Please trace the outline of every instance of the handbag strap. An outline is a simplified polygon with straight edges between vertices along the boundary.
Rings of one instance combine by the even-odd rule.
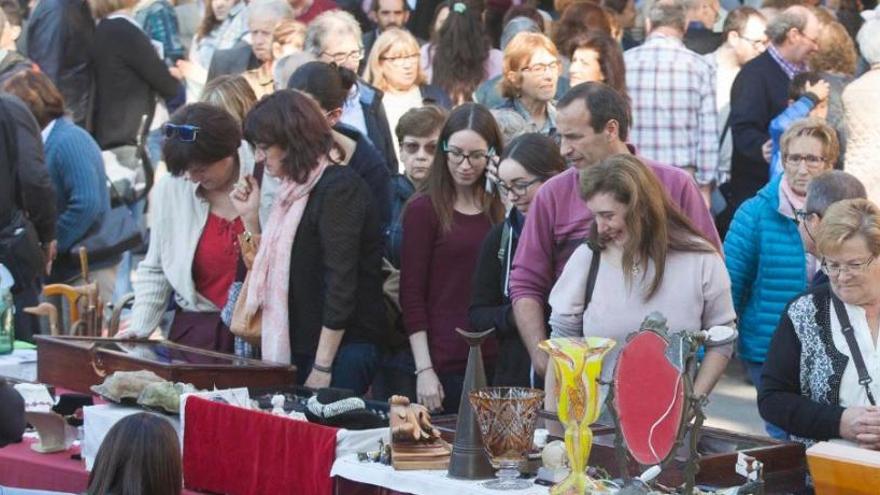
[[[584,313],[585,313],[591,301],[593,293],[595,288],[601,255],[601,250],[595,248],[588,243],[588,245],[592,252],[592,257],[589,269],[585,294],[584,307]]]
[[[831,297],[840,326],[850,351],[858,376],[859,384],[864,387],[869,401],[873,407],[876,403],[869,385],[872,381],[855,338],[854,331],[850,321],[844,304],[837,296],[832,293]]]

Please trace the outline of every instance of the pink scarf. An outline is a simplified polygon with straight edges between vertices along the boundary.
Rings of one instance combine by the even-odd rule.
[[[289,287],[292,246],[311,191],[323,174],[328,164],[327,159],[321,159],[320,163],[309,175],[303,185],[290,180],[283,181],[265,226],[258,251],[249,275],[247,298],[245,305],[247,314],[255,314],[258,309],[262,309],[261,349],[263,360],[285,363],[291,363],[291,350],[289,328]]]
[[[781,181],[781,188],[782,192],[791,205],[794,210],[802,209],[805,207],[806,195],[800,195],[792,189],[785,177]],[[794,218],[794,211],[792,211],[792,218]]]

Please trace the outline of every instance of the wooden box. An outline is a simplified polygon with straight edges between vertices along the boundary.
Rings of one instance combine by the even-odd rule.
[[[296,382],[296,366],[270,363],[180,345],[165,341],[127,340],[88,337],[48,336],[35,336],[37,347],[37,377],[39,382],[83,393],[91,393],[90,386],[102,383],[106,377],[116,371],[128,371],[149,370],[170,381],[190,383],[201,389],[244,387],[263,387],[288,386]]]
[[[814,484],[816,495],[846,494],[857,495],[875,495],[880,493],[880,452],[864,449],[851,445],[834,442],[819,442],[806,451],[807,457]]]

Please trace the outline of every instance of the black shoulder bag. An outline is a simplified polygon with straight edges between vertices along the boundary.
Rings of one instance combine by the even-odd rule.
[[[591,301],[597,279],[599,266],[601,255],[601,250],[593,247],[588,241],[588,245],[592,252],[592,257],[589,269],[585,294],[584,307],[584,313],[585,313]]]
[[[840,326],[853,360],[858,376],[859,384],[865,388],[866,394],[869,401],[872,406],[876,405],[875,400],[870,388],[870,383],[873,381],[869,374],[854,335],[854,330],[851,324],[844,304],[837,296],[832,293],[831,297]]]

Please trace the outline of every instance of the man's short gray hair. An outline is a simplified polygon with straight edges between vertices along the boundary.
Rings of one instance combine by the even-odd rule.
[[[323,41],[328,35],[337,36],[349,34],[354,36],[361,44],[362,33],[359,25],[356,19],[348,12],[339,10],[330,11],[322,13],[313,20],[309,24],[304,43],[304,50],[317,57],[324,51]]]
[[[832,204],[847,199],[867,199],[865,186],[854,176],[841,170],[833,170],[822,174],[811,180],[807,190],[807,198],[804,210],[809,213],[815,213],[821,217]]]
[[[311,53],[301,51],[284,56],[277,60],[273,69],[274,86],[276,90],[288,89],[288,82],[295,71],[301,66],[316,59]]]
[[[766,29],[766,33],[771,42],[777,46],[784,43],[790,30],[795,28],[802,32],[805,30],[811,16],[811,12],[806,8],[802,6],[797,5],[788,8],[771,18]]]
[[[870,65],[872,65],[880,63],[880,19],[873,19],[865,23],[860,29],[857,35],[857,39],[861,53]]]
[[[687,30],[687,6],[684,0],[659,0],[654,2],[648,11],[648,17],[652,30],[661,27],[669,27],[674,28],[683,33]]]
[[[254,18],[269,18],[279,21],[291,19],[295,19],[295,13],[286,0],[254,0],[247,6],[247,14],[249,19]]]

